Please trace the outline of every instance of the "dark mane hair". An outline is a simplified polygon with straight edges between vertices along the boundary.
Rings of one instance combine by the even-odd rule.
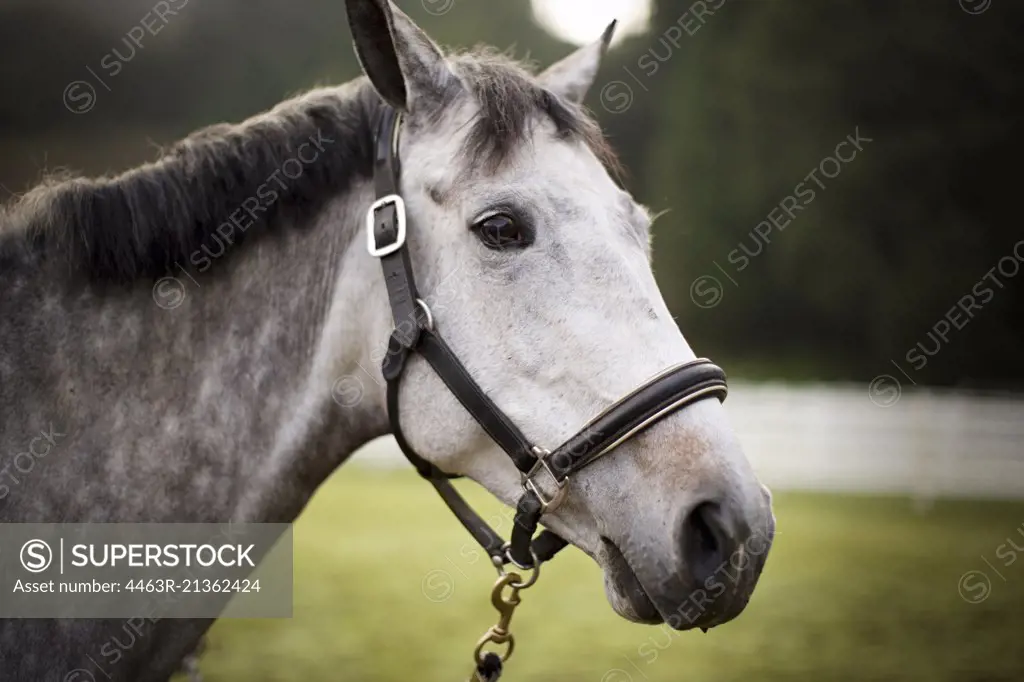
[[[339,88],[316,89],[238,125],[218,124],[196,132],[169,148],[159,159],[110,178],[50,177],[9,206],[0,208],[0,264],[26,250],[36,258],[64,257],[93,280],[120,282],[163,276],[205,244],[209,246],[218,230],[268,186],[275,192],[272,201],[260,201],[262,209],[242,235],[235,229],[231,243],[249,240],[281,225],[303,225],[332,198],[347,191],[355,180],[372,176],[372,136],[381,101],[364,77]],[[577,107],[564,102],[540,87],[527,71],[506,57],[480,52],[453,56],[452,63],[464,85],[480,104],[481,112],[468,136],[466,153],[496,166],[528,135],[530,119],[541,113],[553,120],[560,135],[584,140],[605,163],[617,169],[614,157],[594,123]],[[316,159],[302,164],[297,176],[280,177],[282,169],[297,162],[301,146],[320,139]]]
[[[363,83],[336,89],[315,90],[239,125],[218,124],[198,131],[170,147],[159,159],[110,178],[48,178],[0,215],[0,252],[22,246],[45,258],[52,252],[66,254],[74,265],[94,279],[119,282],[164,276],[203,245],[212,246],[215,231],[258,194],[260,186],[268,187],[262,210],[244,233],[236,229],[232,239],[236,244],[285,223],[306,224],[302,218],[318,210],[329,198],[345,191],[356,177],[369,177],[372,165],[372,117],[381,104],[371,89]],[[304,158],[317,157],[311,164],[298,162],[299,146],[318,139],[323,151],[307,146]],[[24,232],[21,245],[12,232]],[[281,168],[291,168],[285,178]]]

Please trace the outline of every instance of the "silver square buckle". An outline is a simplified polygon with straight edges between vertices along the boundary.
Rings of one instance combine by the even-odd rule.
[[[407,231],[405,202],[399,194],[392,194],[376,200],[369,208],[366,218],[367,229],[368,251],[371,256],[379,258],[395,252],[402,248],[405,244]],[[397,239],[392,243],[382,247],[378,247],[375,237],[375,215],[378,210],[389,205],[394,205],[398,230]]]
[[[534,494],[540,502],[542,513],[548,513],[561,504],[565,497],[567,490],[566,486],[569,481],[569,476],[560,482],[547,462],[547,456],[551,454],[548,450],[535,445],[532,450],[537,457],[537,461],[527,473],[523,474],[523,486],[525,490]],[[533,479],[543,468],[557,487],[557,491],[551,498],[547,498]]]

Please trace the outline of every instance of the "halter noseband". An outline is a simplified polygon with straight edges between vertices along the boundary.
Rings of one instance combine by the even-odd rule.
[[[500,568],[510,561],[521,568],[533,568],[557,554],[568,542],[547,529],[534,538],[541,516],[560,505],[572,475],[650,426],[683,407],[714,396],[722,402],[728,393],[725,372],[705,358],[670,367],[615,403],[552,452],[533,444],[482,390],[437,331],[429,307],[418,296],[406,241],[408,227],[405,206],[399,192],[400,166],[397,148],[401,114],[385,105],[379,121],[375,139],[374,183],[377,198],[367,213],[368,251],[381,261],[394,323],[382,369],[387,385],[387,407],[390,424],[399,447],[421,475],[430,481],[452,512]],[[406,362],[411,352],[419,353],[489,436],[506,452],[522,475],[523,493],[518,502],[510,543],[506,543],[461,497],[448,480],[454,478],[418,455],[403,436],[399,416],[399,387]],[[537,480],[542,474],[553,482],[557,493],[547,498]]]

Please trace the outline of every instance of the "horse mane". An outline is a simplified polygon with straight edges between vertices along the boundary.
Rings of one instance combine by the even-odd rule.
[[[24,236],[21,245],[42,256],[61,251],[94,279],[121,282],[166,275],[178,261],[183,263],[204,244],[209,246],[218,227],[229,222],[248,200],[253,202],[261,185],[269,188],[247,230],[234,229],[233,243],[240,243],[285,223],[299,225],[309,222],[299,219],[319,209],[328,199],[346,190],[357,176],[370,176],[372,164],[372,117],[380,102],[364,81],[352,96],[344,96],[346,87],[316,90],[281,104],[270,111],[237,125],[220,124],[201,129],[172,146],[159,159],[112,177],[91,178],[50,176],[0,215],[0,250],[19,247],[11,237]],[[298,163],[299,146],[319,139],[323,152],[306,144],[305,158],[317,156],[311,164]],[[284,213],[295,220],[280,220]]]
[[[0,263],[27,252],[43,260],[61,254],[92,280],[121,282],[162,277],[216,238],[216,231],[241,216],[249,216],[246,230],[232,229],[232,245],[286,225],[301,227],[329,200],[347,191],[356,179],[372,177],[374,122],[383,103],[364,77],[343,86],[313,90],[239,124],[218,124],[199,130],[169,148],[159,159],[112,177],[87,178],[52,175],[7,207],[0,207]],[[451,62],[463,85],[480,104],[480,113],[469,134],[464,154],[471,159],[500,163],[527,134],[530,120],[540,111],[554,121],[559,134],[582,138],[605,163],[615,160],[595,124],[580,109],[549,94],[517,63],[494,53],[478,52],[453,56]],[[297,166],[302,145],[314,160]],[[242,211],[258,202],[261,211]]]

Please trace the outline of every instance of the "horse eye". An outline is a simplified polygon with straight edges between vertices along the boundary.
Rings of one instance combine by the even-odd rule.
[[[487,248],[497,250],[528,245],[529,240],[517,220],[508,214],[498,213],[487,217],[473,225],[472,229]]]

